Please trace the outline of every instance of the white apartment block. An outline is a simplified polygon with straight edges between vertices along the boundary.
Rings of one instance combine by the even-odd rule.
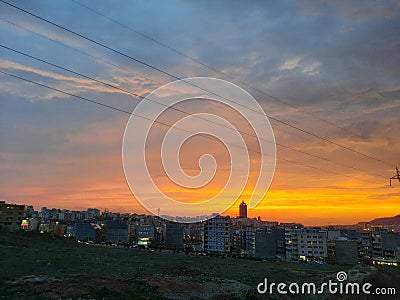
[[[327,231],[319,228],[310,227],[308,228],[303,228],[297,229],[286,228],[285,233],[286,255],[286,260],[297,260],[301,259],[306,260],[321,259],[325,259],[327,256],[327,242],[328,238]]]
[[[213,218],[208,220],[204,224],[204,250],[208,252],[226,253],[230,253],[230,218],[228,217],[217,216]]]

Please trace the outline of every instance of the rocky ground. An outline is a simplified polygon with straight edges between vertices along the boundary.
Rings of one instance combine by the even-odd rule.
[[[80,244],[71,240],[30,232],[20,232],[14,233],[0,232],[0,299],[154,299],[216,299],[220,300],[231,299],[376,299],[376,296],[340,296],[327,294],[311,296],[286,296],[275,293],[262,295],[257,293],[257,285],[267,277],[269,282],[296,282],[300,284],[304,282],[313,282],[320,284],[329,280],[335,280],[337,272],[345,271],[348,277],[347,281],[362,283],[369,282],[376,286],[396,287],[400,294],[400,273],[398,267],[377,268],[369,266],[341,266],[257,261],[228,258],[195,256],[143,250],[114,248]],[[399,295],[382,297],[377,299],[400,299]]]

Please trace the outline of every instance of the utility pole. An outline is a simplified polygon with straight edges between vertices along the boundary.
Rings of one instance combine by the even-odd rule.
[[[400,172],[398,168],[396,166],[396,175],[394,175],[394,176],[390,178],[390,185],[392,188],[392,180],[397,180],[395,179],[399,180],[400,183]]]

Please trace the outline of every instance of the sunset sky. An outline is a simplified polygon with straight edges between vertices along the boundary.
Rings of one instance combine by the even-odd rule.
[[[399,1],[343,1],[339,2],[283,1],[266,2],[214,1],[80,1],[121,24],[100,16],[74,1],[9,1],[15,5],[180,78],[195,77],[215,77],[235,83],[253,96],[268,115],[275,135],[277,156],[275,174],[268,193],[257,207],[249,211],[249,216],[280,222],[300,222],[306,225],[351,224],[376,218],[400,214],[400,181],[389,188],[389,179],[400,164],[400,6]],[[133,196],[125,179],[121,153],[123,136],[129,115],[0,74],[0,201],[33,205],[37,210],[43,206],[78,210],[93,207],[123,212],[148,213]],[[142,96],[175,79],[39,20],[0,1],[0,44]],[[140,99],[128,93],[56,68],[0,47],[0,70],[129,112],[133,111]],[[198,174],[198,157],[212,150],[218,164],[217,181],[209,184],[199,193],[182,190],[164,178],[159,179],[161,188],[184,201],[188,198],[206,198],[214,194],[223,185],[229,165],[225,148],[220,143],[195,137],[180,154],[185,170],[192,175]],[[208,111],[240,121],[226,110],[209,103],[194,103],[181,106],[191,113]],[[252,192],[250,183],[243,194],[225,214],[237,216],[238,204]],[[358,152],[351,151],[292,128],[297,127]],[[176,116],[172,114],[163,118],[172,122]],[[293,126],[285,126],[274,118]],[[297,152],[284,146],[302,151]]]

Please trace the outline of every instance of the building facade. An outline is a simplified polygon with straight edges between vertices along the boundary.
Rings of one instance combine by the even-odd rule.
[[[184,236],[184,230],[182,224],[173,222],[166,224],[165,244],[165,248],[168,249],[172,249],[179,250],[184,248],[184,242],[183,244]]]
[[[266,259],[285,258],[285,229],[281,228],[271,227],[263,227],[265,228],[260,228],[256,230],[255,237],[255,258]]]
[[[20,229],[22,221],[24,217],[25,209],[26,211],[26,206],[24,205],[8,204],[4,202],[6,201],[0,201],[0,229],[16,230]]]
[[[76,240],[81,241],[98,241],[99,239],[99,233],[101,229],[101,227],[97,224],[92,223],[88,222],[78,222],[80,223],[76,223],[76,231],[75,236]]]
[[[287,260],[313,260],[326,259],[328,255],[327,254],[327,231],[320,228],[314,227],[308,227],[299,229],[286,228],[285,235],[286,257]]]
[[[239,206],[239,218],[247,218],[247,205],[243,200]]]
[[[204,224],[204,249],[206,252],[217,253],[230,253],[231,248],[230,241],[230,234],[231,236],[230,227],[230,217],[217,216],[208,220]]]
[[[126,243],[128,242],[129,234],[129,228],[127,223],[126,222],[118,221],[107,221],[106,224],[105,228],[106,234],[106,242],[111,243]]]
[[[231,239],[231,252],[236,255],[244,257],[253,257],[255,253],[255,233],[256,229],[251,227],[247,227],[243,228],[236,228],[232,230]]]

